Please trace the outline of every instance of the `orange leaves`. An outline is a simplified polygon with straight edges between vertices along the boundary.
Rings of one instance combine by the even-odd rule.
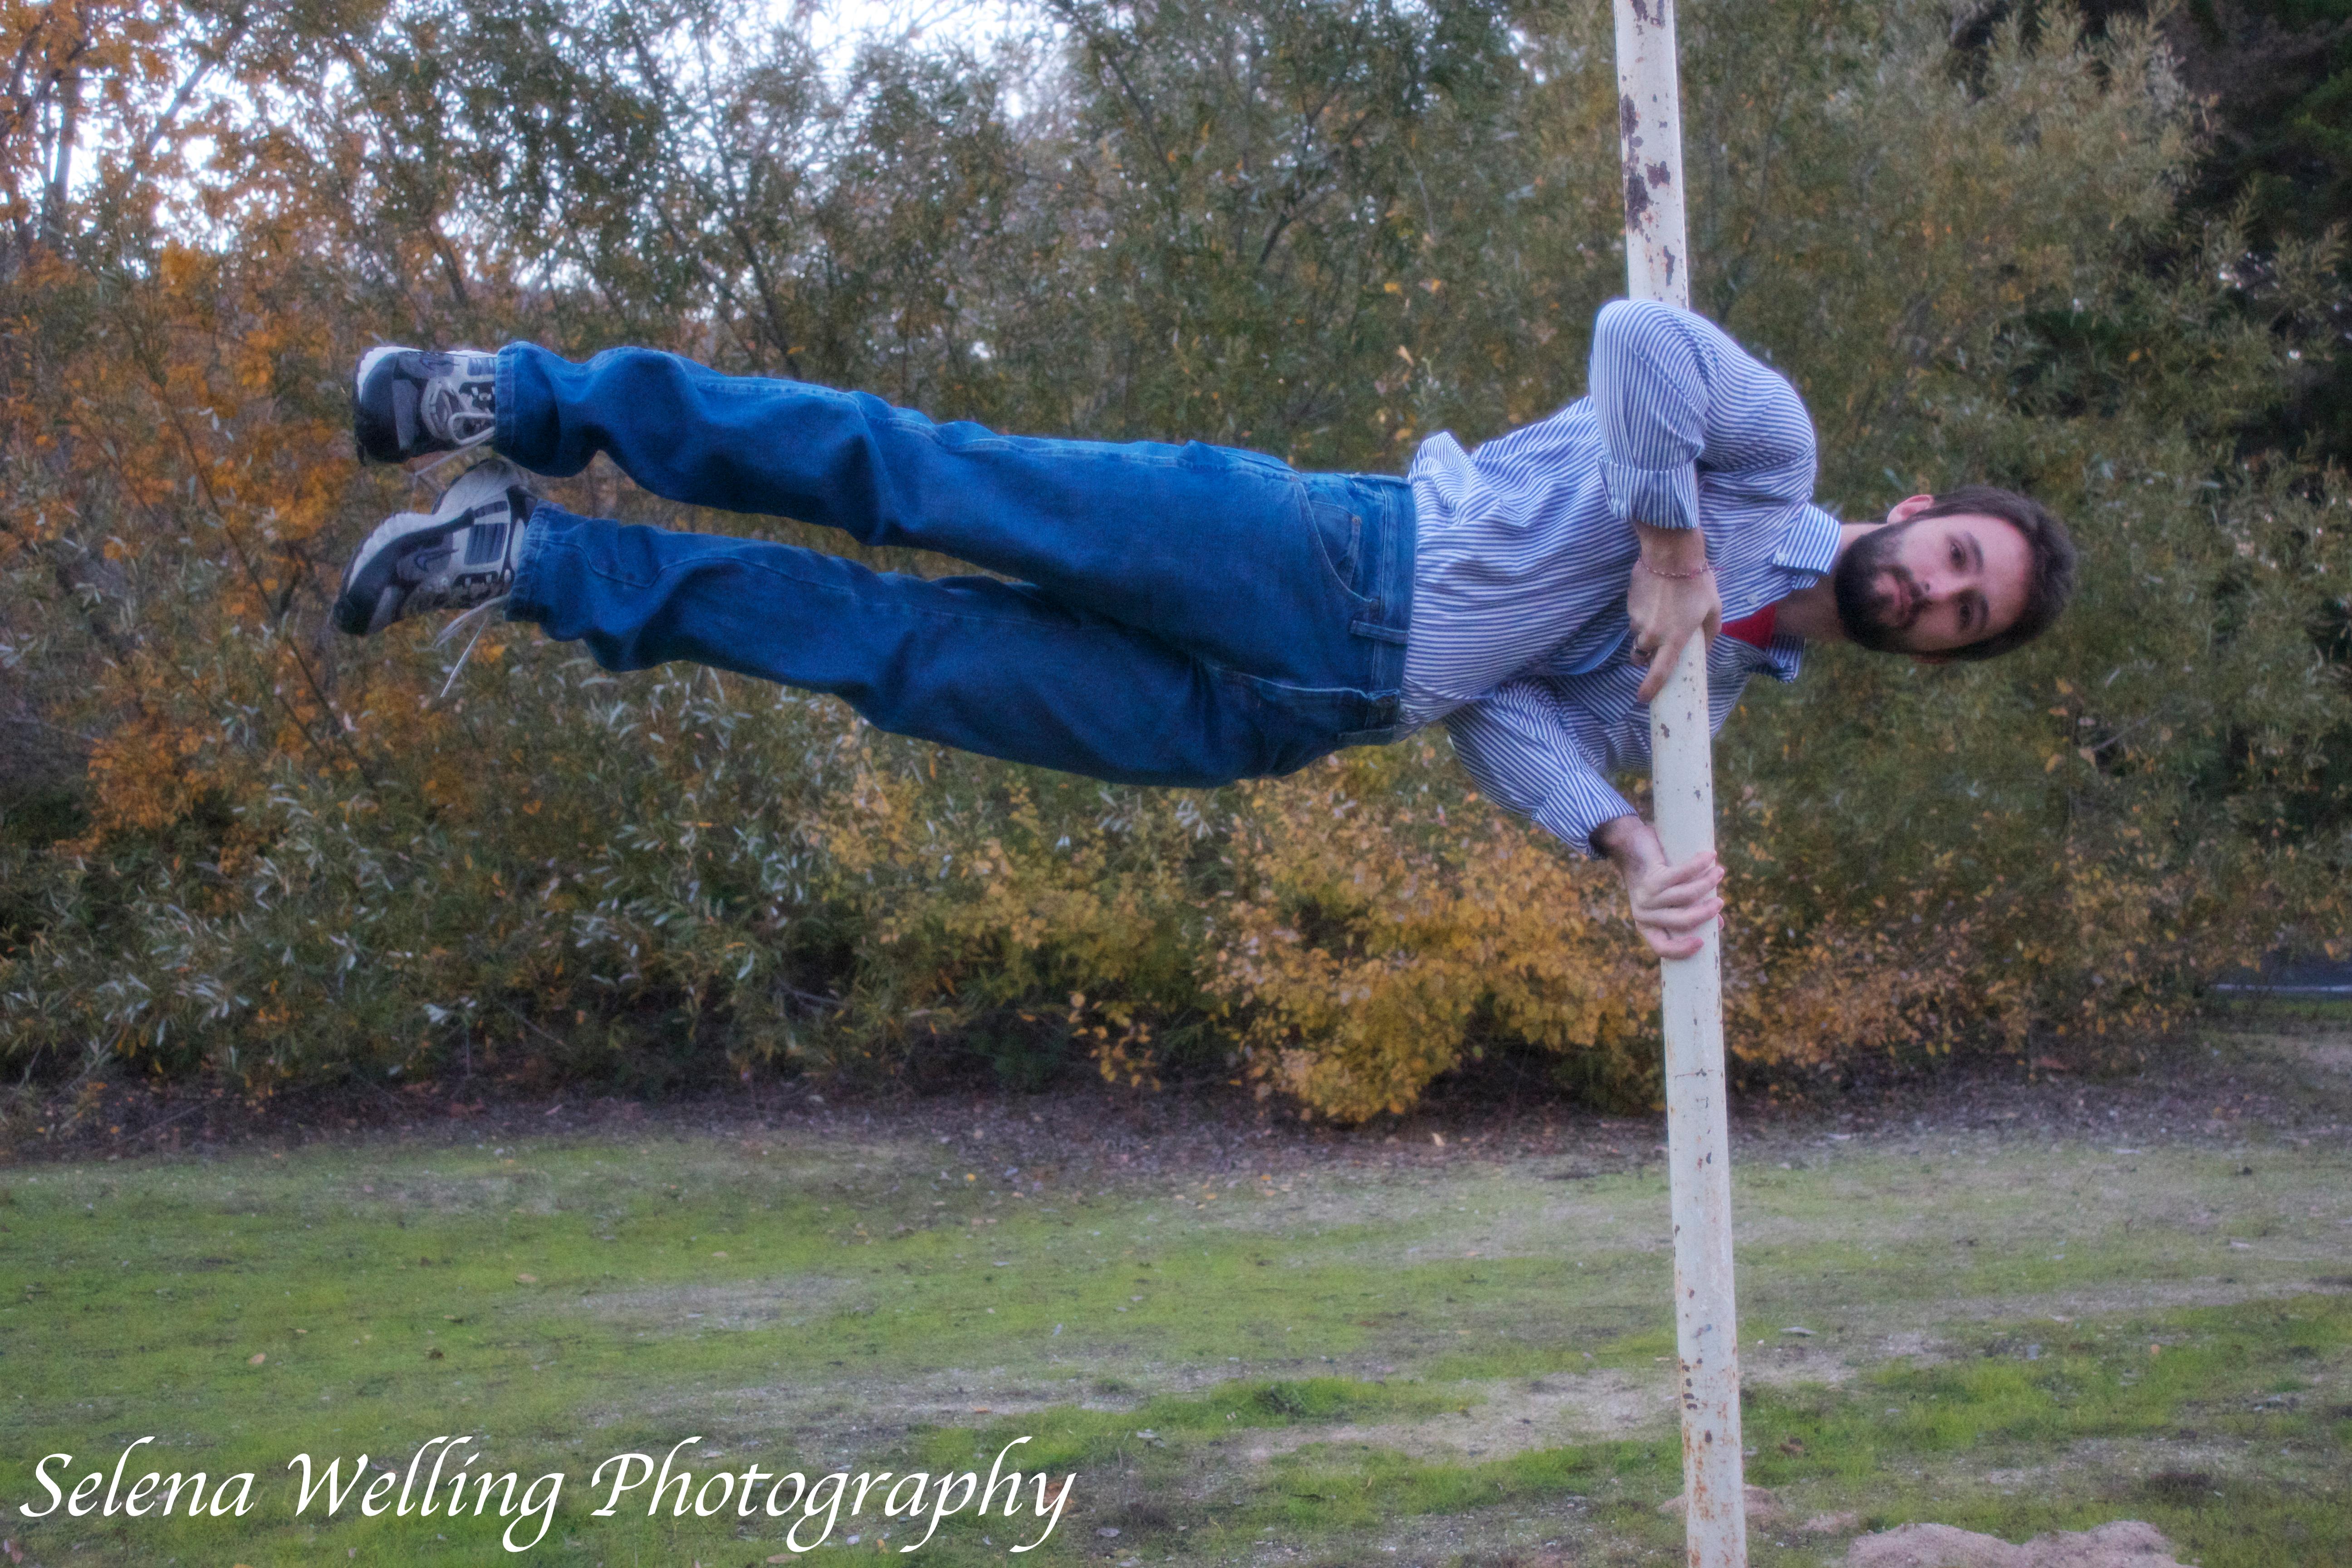
[[[88,766],[97,802],[92,826],[99,831],[141,830],[157,832],[184,816],[193,795],[183,763],[182,746],[147,727],[127,724],[93,744]]]
[[[185,816],[196,794],[214,790],[231,811],[259,797],[272,771],[286,762],[362,772],[349,722],[331,695],[330,650],[311,637],[341,552],[326,539],[353,534],[373,499],[355,486],[341,402],[313,390],[338,356],[334,303],[237,248],[160,238],[124,276],[84,274],[60,253],[36,249],[0,291],[0,314],[12,323],[0,383],[0,435],[14,474],[0,551],[50,552],[63,587],[53,634],[89,650],[55,710],[77,730],[108,737],[91,755],[92,837],[159,832]],[[136,26],[127,9],[84,5],[64,20],[84,29]],[[186,21],[163,7],[156,38]],[[1,28],[26,16],[0,9]]]
[[[156,279],[167,297],[187,301],[209,293],[221,277],[223,258],[197,249],[176,239],[166,239],[159,248],[155,261]]]
[[[1591,1054],[1606,1081],[1640,1079],[1655,983],[1614,912],[1614,885],[1605,869],[1570,862],[1533,830],[1464,805],[1450,829],[1434,832],[1410,809],[1411,762],[1394,756],[1355,752],[1287,781],[1245,784],[1235,852],[1243,870],[1238,896],[1214,914],[1215,962],[1208,983],[1245,1047],[1248,1072],[1333,1120],[1350,1121],[1409,1108],[1433,1079],[1465,1060],[1476,1036],[1515,1037],[1557,1054]]]

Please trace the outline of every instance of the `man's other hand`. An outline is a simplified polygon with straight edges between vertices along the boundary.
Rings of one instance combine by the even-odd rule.
[[[1715,575],[1707,567],[1705,536],[1696,529],[1666,529],[1636,522],[1643,554],[1631,574],[1627,602],[1632,632],[1632,659],[1647,671],[1636,696],[1644,703],[1653,700],[1664,687],[1691,637],[1703,633],[1710,641],[1720,629],[1722,605]]]
[[[1621,873],[1637,930],[1662,958],[1688,958],[1701,952],[1706,928],[1721,915],[1726,905],[1717,892],[1726,874],[1713,852],[1701,852],[1677,866],[1669,863],[1653,826],[1630,815],[1605,823],[1593,833],[1593,844],[1609,857]]]

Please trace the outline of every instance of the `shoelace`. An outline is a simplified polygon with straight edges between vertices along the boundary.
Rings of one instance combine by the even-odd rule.
[[[451,620],[434,638],[435,647],[443,647],[464,623],[508,603],[511,594],[501,594],[465,611]],[[476,626],[472,637],[468,638],[436,700],[446,696],[489,621],[483,617]]]
[[[453,450],[409,472],[412,482],[423,485],[436,496],[446,492],[446,487],[435,485],[428,478],[449,463],[467,455],[475,447],[490,439],[495,431],[494,424],[485,426],[478,433],[464,440]]]

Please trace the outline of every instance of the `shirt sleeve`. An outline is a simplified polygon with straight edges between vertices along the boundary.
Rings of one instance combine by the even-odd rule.
[[[1698,523],[1696,465],[1753,476],[1751,489],[1762,498],[1808,500],[1815,474],[1815,445],[1810,419],[1792,386],[1702,316],[1657,302],[1620,300],[1604,306],[1596,321],[1588,383],[1603,444],[1602,479],[1612,513],[1621,522],[1687,529]]]
[[[1598,856],[1591,834],[1605,822],[1635,813],[1632,805],[1606,781],[1601,769],[1608,753],[1598,721],[1540,679],[1522,677],[1507,680],[1477,700],[1453,710],[1445,720],[1458,758],[1484,793],[1505,808],[1531,820],[1581,854]]]

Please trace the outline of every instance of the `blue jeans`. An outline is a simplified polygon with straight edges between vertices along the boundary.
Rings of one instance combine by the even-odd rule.
[[[1128,783],[1197,786],[1290,772],[1338,748],[1395,740],[1415,552],[1412,498],[1401,479],[1299,472],[1267,456],[1204,445],[1117,444],[1006,437],[969,423],[939,424],[871,396],[798,382],[729,377],[667,353],[623,348],[577,364],[525,343],[498,354],[495,449],[526,468],[552,477],[575,474],[602,450],[643,488],[674,501],[835,526],[867,544],[937,551],[1015,580],[894,574],[783,543],[675,531],[579,516],[542,502],[526,533],[507,614],[583,643],[606,669],[635,669],[682,658],[842,698],[878,728],[989,755]]]

